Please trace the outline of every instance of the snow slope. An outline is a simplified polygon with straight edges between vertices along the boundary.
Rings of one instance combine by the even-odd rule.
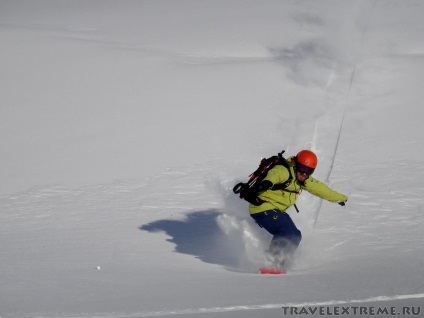
[[[0,0],[1,75],[0,120],[0,317],[153,317],[185,316],[212,317],[289,317],[281,306],[387,306],[424,308],[423,159],[422,137],[424,61],[424,5],[420,0],[350,1],[229,1],[31,0]],[[262,156],[271,156],[285,148],[290,156],[303,148],[312,148],[320,157],[316,177],[350,197],[346,208],[321,201],[304,192],[298,203],[301,213],[289,212],[304,235],[293,270],[285,276],[255,275],[270,237],[249,219],[247,205],[231,192],[232,186],[251,172]]]

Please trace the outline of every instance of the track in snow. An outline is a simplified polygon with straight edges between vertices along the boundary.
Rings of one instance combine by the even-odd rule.
[[[177,315],[183,315],[216,314],[242,311],[259,310],[281,309],[281,314],[283,314],[283,309],[307,307],[321,307],[342,306],[349,309],[352,314],[354,308],[360,309],[361,307],[366,308],[374,307],[375,309],[380,308],[384,310],[384,308],[392,309],[400,313],[406,307],[398,306],[397,307],[392,304],[385,304],[390,302],[410,300],[415,300],[424,299],[424,293],[419,293],[417,294],[386,296],[380,296],[362,299],[342,300],[333,300],[317,302],[292,303],[280,304],[245,305],[220,307],[198,308],[192,308],[176,310],[169,310],[139,313],[131,315],[119,316],[106,316],[84,317],[87,318],[108,318],[112,317],[117,318],[134,318],[157,317],[165,317]],[[420,306],[414,305],[414,311],[421,310]],[[372,306],[373,303],[380,303],[376,306]]]

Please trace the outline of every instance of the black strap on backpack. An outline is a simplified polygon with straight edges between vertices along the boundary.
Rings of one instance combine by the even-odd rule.
[[[268,171],[278,164],[282,165],[288,169],[289,173],[289,178],[285,182],[272,186],[271,190],[282,190],[288,187],[292,181],[293,177],[289,166],[286,160],[283,156],[285,150],[283,150],[275,156],[269,158],[265,158],[261,160],[259,167],[249,176],[249,180],[245,183],[238,183],[233,189],[234,194],[239,194],[240,198],[245,200],[250,203],[258,206],[265,202],[257,196],[261,189],[261,184],[262,180],[267,176]],[[294,205],[298,213],[299,211],[295,205]]]

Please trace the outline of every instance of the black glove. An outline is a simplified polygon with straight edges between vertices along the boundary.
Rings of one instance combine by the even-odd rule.
[[[256,191],[249,188],[245,188],[240,192],[240,196],[250,203],[255,205],[258,206],[265,202],[258,197],[258,193]]]

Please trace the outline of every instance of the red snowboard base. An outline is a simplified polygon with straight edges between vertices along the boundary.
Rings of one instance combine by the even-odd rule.
[[[274,267],[263,267],[258,270],[259,274],[285,274],[285,272],[281,269]]]

